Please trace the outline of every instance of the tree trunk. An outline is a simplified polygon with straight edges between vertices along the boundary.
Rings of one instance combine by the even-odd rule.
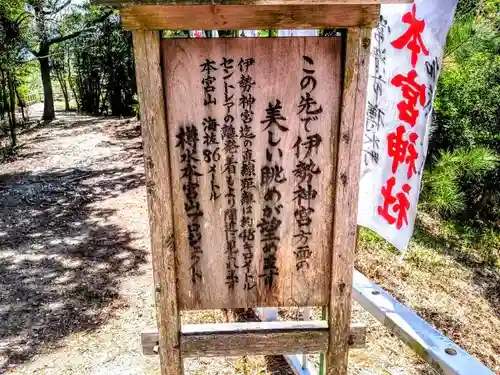
[[[5,118],[5,99],[4,101],[5,95],[5,84],[3,79],[1,79],[0,82],[0,119],[2,122]],[[2,78],[3,76],[3,70],[2,72]]]
[[[24,108],[26,107],[22,106],[24,107],[21,107],[22,116],[23,120],[23,123],[26,123],[27,122],[27,118],[25,113],[25,109]]]
[[[63,78],[64,87],[63,90],[63,94],[65,102],[65,111],[70,111],[70,106],[69,101],[67,88]]]
[[[2,101],[0,104],[2,108],[2,120],[6,119],[5,118],[5,113],[7,113],[7,118],[9,125],[10,123],[10,115],[8,99],[8,83],[5,76],[5,71],[1,70],[0,69],[1,77],[0,75],[1,81],[0,81],[2,96]],[[6,132],[3,133],[6,134]]]
[[[9,126],[10,128],[11,120],[11,113],[9,107],[9,87],[7,78],[5,77],[5,73],[2,69],[1,73],[2,77],[3,101],[2,105],[5,110],[6,114],[7,112]]]
[[[109,96],[110,93],[108,89],[106,89],[103,99],[100,102],[100,114],[109,115],[109,108],[107,104],[109,101]]]
[[[26,105],[26,104],[20,95],[19,92],[16,86],[15,90],[19,107],[20,107],[22,114],[23,121],[25,124],[27,120],[24,109],[25,109]]]
[[[15,104],[15,96],[16,96],[14,83],[12,78],[11,73],[7,73],[7,77],[9,90],[10,104],[10,108],[11,118],[9,130],[10,130],[11,143],[11,147],[12,149],[16,146],[17,142],[16,131],[16,127]]]
[[[76,102],[77,109],[80,110],[81,108],[81,106],[80,101],[75,88],[75,83],[73,82],[73,78],[70,78],[69,85]]]
[[[63,95],[65,103],[65,111],[70,111],[69,97],[67,85],[64,74],[60,72],[57,72],[56,75],[60,85]]]
[[[52,85],[51,78],[51,70],[48,57],[50,48],[49,44],[40,44],[40,50],[39,55],[41,56],[39,59],[40,66],[41,76],[44,92],[44,106],[43,121],[51,121],[55,119],[55,115],[53,95]]]
[[[101,113],[99,113],[101,98],[102,91],[101,90],[101,78],[98,73],[97,75],[96,82],[95,81],[96,87],[95,91],[96,91],[94,102],[93,113],[94,116],[97,116]]]
[[[74,78],[72,77],[71,68],[70,51],[68,45],[68,52],[67,50],[68,58],[67,64],[68,66],[68,73],[67,78],[70,89],[76,102],[77,111],[78,110],[80,110],[80,104],[78,96],[76,92]]]

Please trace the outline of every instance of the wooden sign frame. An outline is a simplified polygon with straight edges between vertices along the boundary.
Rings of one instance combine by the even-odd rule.
[[[158,340],[162,375],[179,375],[183,374],[182,357],[205,355],[286,354],[325,351],[326,375],[346,375],[348,347],[359,343],[358,337],[363,331],[358,327],[350,327],[351,297],[357,230],[357,206],[369,57],[371,30],[378,22],[380,7],[379,0],[170,0],[154,4],[147,2],[125,2],[118,0],[98,1],[108,5],[120,5],[124,27],[132,30],[140,108],[147,186],[152,256],[158,317],[159,334],[146,334],[145,341]],[[181,327],[178,293],[178,281],[174,229],[173,195],[170,166],[169,129],[167,125],[164,80],[162,67],[161,30],[168,29],[233,29],[316,28],[346,28],[343,41],[343,74],[340,121],[337,131],[337,160],[334,172],[334,200],[330,295],[327,322],[303,322],[213,325],[208,329],[199,326]],[[410,0],[387,0],[392,3],[406,3]]]
[[[160,34],[154,31],[135,31],[133,37],[136,59],[136,70],[141,109],[141,114],[148,186],[148,204],[150,212],[153,261],[159,318],[160,352],[163,374],[172,375],[182,374],[180,319],[178,306],[176,264],[174,241],[171,187],[165,176],[170,176],[169,158],[165,153],[168,138],[166,126],[164,98],[160,60]],[[347,34],[346,51],[346,63],[347,69],[344,80],[338,150],[339,155],[335,177],[336,186],[335,193],[334,232],[331,275],[332,279],[328,317],[328,327],[336,327],[328,331],[328,345],[325,356],[328,375],[343,374],[347,366],[347,358],[351,302],[352,275],[356,242],[356,220],[359,173],[360,169],[368,58],[371,30],[359,29],[350,29]],[[274,332],[259,332],[254,339],[254,344],[274,342]],[[302,337],[309,337],[308,343],[317,340],[316,327],[309,330],[299,328]],[[245,343],[239,342],[250,353],[255,352],[250,347],[249,335],[242,333],[247,339]],[[282,348],[289,353],[301,352],[301,347]],[[301,342],[294,337],[288,344]],[[282,334],[288,337],[296,328]],[[278,355],[279,351],[273,344],[274,353]],[[262,341],[265,336],[271,340]]]

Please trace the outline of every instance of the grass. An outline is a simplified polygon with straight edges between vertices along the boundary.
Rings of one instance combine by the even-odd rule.
[[[64,100],[55,100],[54,102],[54,106],[55,110],[60,111],[66,110],[65,109],[65,104]],[[73,99],[71,99],[69,103],[70,107],[70,109],[75,110],[77,109],[77,104],[75,100]]]
[[[498,230],[470,226],[445,221],[420,212],[413,239],[402,262],[399,252],[375,233],[364,228],[360,232],[356,268],[386,289],[398,299],[412,308],[427,321],[492,369],[497,369],[500,364],[500,235]]]

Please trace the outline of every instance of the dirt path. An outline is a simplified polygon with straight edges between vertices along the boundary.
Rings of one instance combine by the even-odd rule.
[[[144,357],[141,353],[139,338],[141,330],[155,326],[148,234],[147,212],[139,125],[137,121],[96,118],[60,113],[56,122],[25,131],[20,137],[21,149],[16,159],[0,166],[0,373],[32,374],[125,375],[159,374],[157,359]],[[353,320],[367,323],[370,327],[367,350],[351,352],[351,374],[427,374],[431,371],[357,306]],[[186,374],[270,374],[276,371],[271,365],[277,359],[257,357],[249,359],[195,359],[186,361]],[[224,320],[219,310],[185,315],[183,321],[211,322]],[[279,373],[290,373],[285,366]]]
[[[17,373],[34,374],[143,374],[148,367],[156,368],[156,364],[147,362],[140,354],[138,338],[141,330],[154,323],[147,237],[148,225],[139,127],[136,122],[99,119],[81,116],[60,115],[59,120],[47,126],[30,130],[20,137],[21,144],[25,144],[16,160],[1,166],[0,197],[2,204],[0,232],[0,373],[8,369]]]

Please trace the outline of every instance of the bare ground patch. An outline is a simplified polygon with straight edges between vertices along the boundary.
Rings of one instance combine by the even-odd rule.
[[[139,336],[141,331],[156,324],[149,250],[147,208],[139,123],[131,120],[98,118],[59,113],[59,121],[26,129],[20,137],[21,148],[18,155],[0,166],[0,373],[9,371],[19,374],[112,374],[148,375],[159,374],[158,359],[141,355]],[[385,248],[362,248],[358,258],[358,267],[368,276],[380,283],[493,368],[498,362],[499,333],[498,304],[498,274],[463,266],[448,254],[425,253],[428,257],[412,257],[403,265],[397,263],[396,256]],[[352,320],[369,325],[368,344],[366,350],[353,350],[350,354],[350,374],[432,374],[432,370],[356,304]],[[280,357],[248,357],[244,358],[201,358],[185,360],[186,374],[289,374],[290,370]],[[226,318],[222,311],[184,312],[183,322],[223,322]],[[284,318],[291,319],[298,317],[294,309],[281,311]],[[439,268],[424,266],[437,263]],[[424,265],[416,264],[418,258]]]

